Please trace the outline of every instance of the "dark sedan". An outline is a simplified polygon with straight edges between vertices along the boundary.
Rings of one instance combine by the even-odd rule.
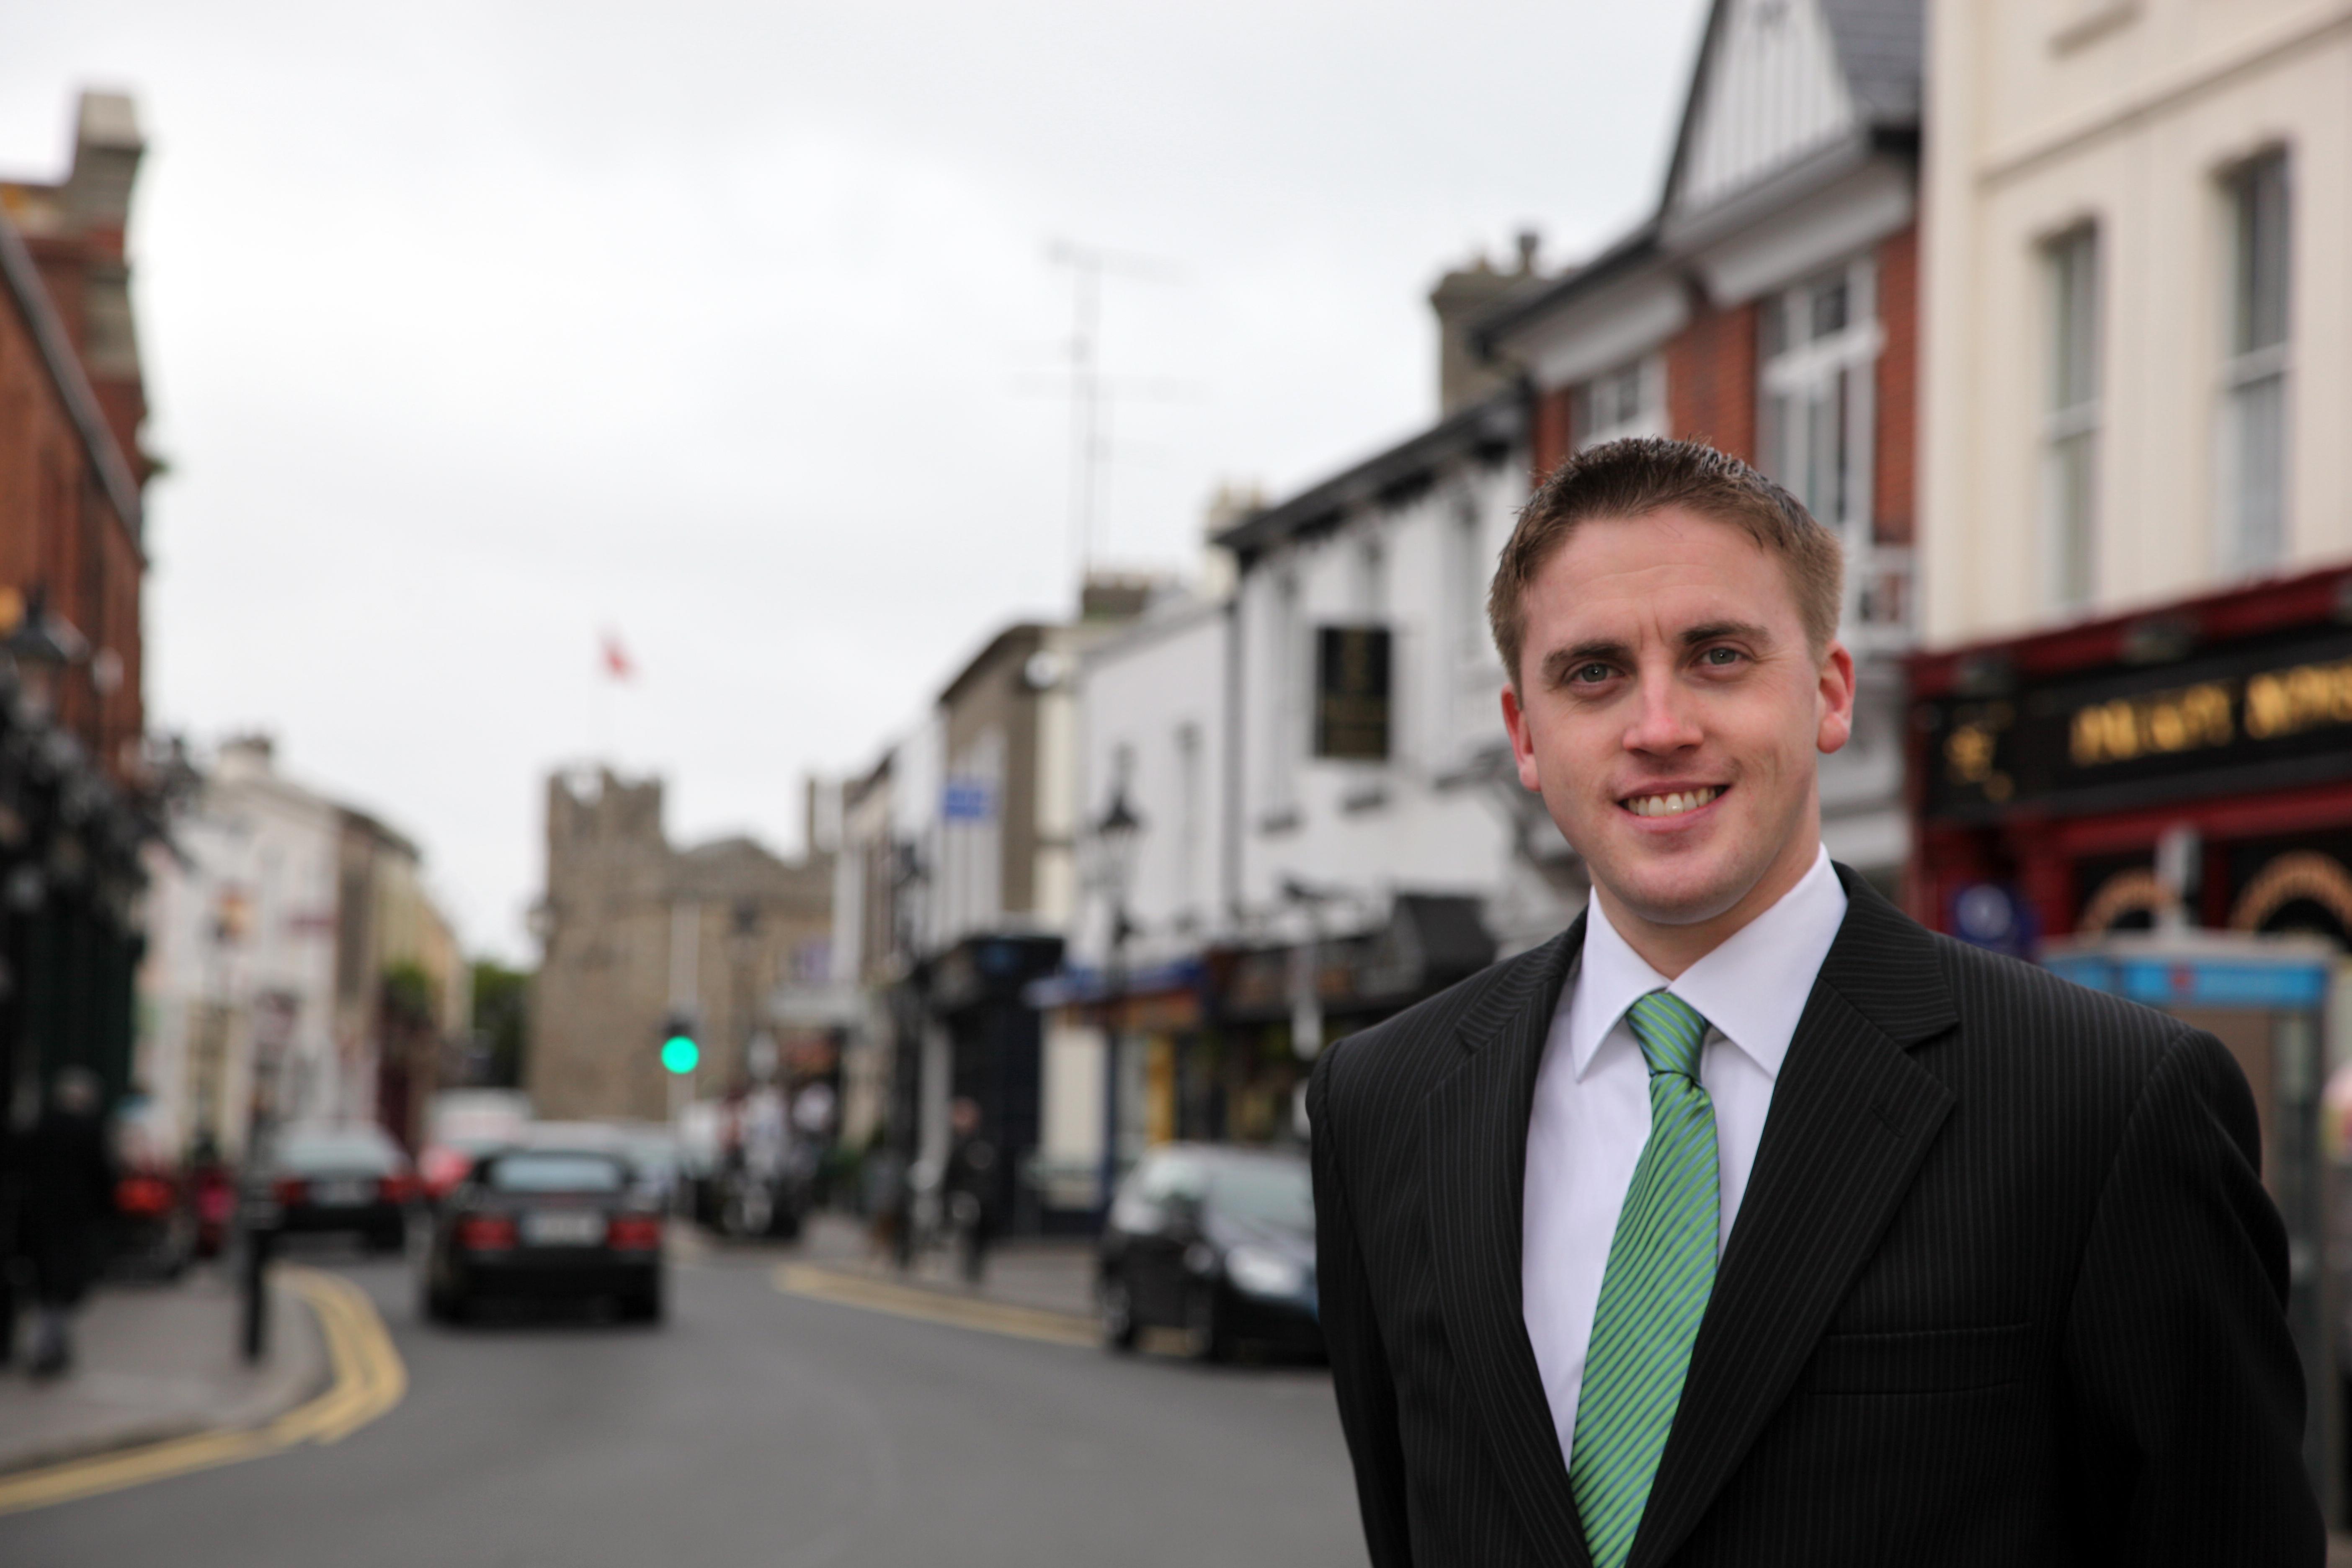
[[[1278,1353],[1320,1356],[1323,1346],[1317,1309],[1311,1180],[1307,1162],[1293,1155],[1212,1145],[1171,1144],[1150,1152],[1120,1187],[1098,1247],[1097,1299],[1105,1342],[1116,1350],[1130,1349],[1146,1327],[1184,1330],[1193,1353],[1206,1360],[1223,1360],[1246,1344]]]
[[[387,1133],[372,1124],[292,1127],[277,1135],[261,1174],[278,1213],[277,1228],[290,1233],[352,1233],[377,1250],[398,1250],[404,1245],[407,1211],[418,1195],[418,1186],[406,1157]]]
[[[522,1148],[484,1156],[444,1203],[425,1265],[424,1306],[427,1317],[443,1322],[463,1319],[484,1300],[610,1300],[628,1321],[657,1322],[663,1312],[662,1217],[652,1196],[637,1185],[625,1158],[607,1151]]]

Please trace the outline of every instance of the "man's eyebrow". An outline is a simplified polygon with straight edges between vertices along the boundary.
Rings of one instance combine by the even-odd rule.
[[[1588,662],[1622,662],[1630,657],[1626,645],[1611,639],[1591,639],[1553,651],[1544,658],[1541,668],[1549,679]]]
[[[1759,624],[1738,621],[1724,620],[1705,623],[1685,629],[1679,636],[1678,641],[1686,647],[1724,639],[1743,640],[1768,645],[1773,640],[1768,628]]]

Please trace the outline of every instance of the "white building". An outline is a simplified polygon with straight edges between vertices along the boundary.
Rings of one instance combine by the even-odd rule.
[[[1927,213],[1926,636],[1939,646],[2134,609],[2229,583],[2309,569],[2352,553],[2352,298],[2343,260],[2352,239],[2352,5],[2341,0],[1979,0],[1934,8]]]
[[[154,1127],[170,1154],[207,1139],[232,1160],[240,1154],[257,1103],[285,1119],[362,1119],[373,1114],[373,1063],[346,1063],[334,1040],[341,813],[335,804],[277,773],[268,741],[255,737],[223,745],[215,769],[173,828],[173,848],[151,848],[147,950],[140,978],[142,1019],[133,1079],[154,1099]]]
[[[1581,880],[1546,881],[1514,847],[1521,795],[1511,773],[1499,703],[1504,676],[1489,634],[1485,605],[1496,562],[1528,490],[1523,401],[1514,390],[1469,405],[1419,435],[1237,524],[1219,540],[1237,559],[1234,789],[1237,877],[1231,914],[1240,934],[1293,942],[1313,933],[1366,932],[1387,925],[1404,893],[1476,900],[1486,929],[1514,951],[1549,937],[1581,905]]]

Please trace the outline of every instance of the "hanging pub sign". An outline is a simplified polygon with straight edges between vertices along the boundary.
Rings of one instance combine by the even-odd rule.
[[[2001,691],[1923,702],[1918,717],[1927,739],[1927,816],[1948,821],[1988,821],[2021,804],[2067,811],[2108,811],[2213,795],[2295,786],[2352,776],[2352,633],[2334,626],[2148,667],[2116,667]]]
[[[1314,755],[1319,758],[1362,761],[1386,761],[1390,754],[1391,633],[1381,626],[1326,626],[1318,628]]]

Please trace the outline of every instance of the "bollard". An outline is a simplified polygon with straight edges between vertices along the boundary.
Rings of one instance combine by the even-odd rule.
[[[262,1359],[267,1354],[268,1323],[268,1264],[278,1226],[278,1214],[273,1201],[249,1195],[241,1211],[240,1226],[244,1244],[241,1250],[241,1349],[244,1359],[250,1363]]]

